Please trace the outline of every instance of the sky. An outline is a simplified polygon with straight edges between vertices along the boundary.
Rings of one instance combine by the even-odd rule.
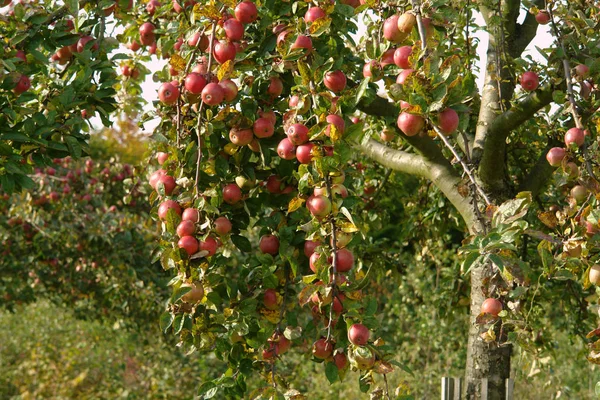
[[[525,51],[524,55],[530,55],[533,59],[542,64],[545,63],[545,59],[537,52],[536,47],[545,48],[551,46],[554,37],[550,34],[549,25],[539,25],[537,35],[529,45]],[[152,102],[158,98],[157,93],[161,82],[153,82],[151,73],[146,78],[142,85],[144,99],[148,102],[143,110],[148,111],[153,108]],[[478,51],[479,57],[479,71],[485,71],[486,55],[488,40],[488,35],[485,31],[479,30],[473,36],[479,39]],[[163,68],[168,61],[153,56],[153,62],[146,65],[153,73]],[[143,131],[147,133],[151,132],[158,125],[158,119],[145,124]],[[94,129],[102,129],[101,120],[97,117],[93,117],[90,121]],[[366,28],[364,24],[359,24],[359,30],[353,38],[357,39],[364,35]],[[485,25],[481,14],[475,13],[475,23],[480,26]],[[482,88],[484,76],[480,73],[477,80],[477,84],[480,89]],[[525,18],[527,11],[522,8],[519,20],[520,23]]]

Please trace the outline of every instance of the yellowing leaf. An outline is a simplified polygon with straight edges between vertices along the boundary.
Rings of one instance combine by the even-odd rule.
[[[355,225],[350,222],[344,221],[340,221],[342,222],[338,222],[338,228],[342,231],[347,233],[351,233],[358,232],[359,230]]]
[[[237,3],[237,1],[235,0],[220,0],[221,3],[226,6],[233,9],[236,7]]]
[[[302,61],[298,61],[298,69],[299,71],[304,85],[308,85],[311,79],[310,78],[310,70],[306,63]]]
[[[331,18],[330,18],[326,16],[319,18],[313,22],[312,23],[309,28],[309,31],[312,36],[317,36],[325,32],[329,27],[331,23]]]
[[[278,323],[279,321],[279,310],[271,310],[263,308],[260,312],[268,321],[274,324]]]
[[[231,77],[232,74],[234,70],[232,60],[228,60],[220,66],[217,72],[217,76],[219,80],[219,81],[223,79]]]
[[[223,311],[223,315],[227,318],[231,316],[233,313],[233,309],[229,308],[225,308]]]
[[[287,214],[291,213],[297,210],[302,206],[305,201],[306,200],[299,197],[295,197],[289,202]]]
[[[209,4],[204,4],[198,3],[194,5],[193,12],[194,19],[197,21],[203,18],[206,18],[214,20],[219,20],[221,17],[218,7],[212,2]]]
[[[224,150],[228,155],[232,155],[236,153],[238,150],[240,148],[236,145],[232,143],[227,143],[229,144],[225,145]]]
[[[335,124],[331,124],[329,125],[330,129],[330,137],[333,143],[338,142],[342,137],[342,132],[339,130],[337,128]]]
[[[216,116],[214,118],[215,120],[220,121],[224,120],[231,112],[233,110],[228,106],[226,106],[218,112]]]
[[[176,54],[173,54],[170,59],[169,62],[170,66],[174,68],[174,69],[178,71],[182,71],[185,69],[186,65],[185,59],[183,59],[180,55]]]

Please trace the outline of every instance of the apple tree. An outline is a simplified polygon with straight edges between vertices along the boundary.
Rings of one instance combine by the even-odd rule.
[[[46,15],[23,23],[40,25],[50,36],[58,33],[48,25],[57,14],[82,31],[82,50],[88,57],[58,54],[69,43],[53,42],[47,45],[69,69],[100,56],[94,69],[103,70],[106,54],[116,43],[105,37],[107,21],[125,25],[117,39],[133,53],[113,55],[112,61],[130,58],[121,65],[123,77],[141,79],[146,73],[143,64],[158,55],[170,61],[153,78],[161,82],[155,111],[143,115],[141,124],[156,118],[154,172],[150,175],[152,216],[161,222],[161,239],[155,256],[172,275],[172,297],[159,323],[165,332],[172,331],[189,350],[212,351],[230,367],[219,380],[202,383],[200,394],[208,398],[221,391],[230,396],[243,396],[249,371],[259,371],[269,383],[253,395],[271,395],[286,390],[285,378],[277,373],[277,362],[292,347],[312,342],[312,357],[331,381],[342,379],[349,368],[361,371],[360,388],[367,392],[378,374],[384,377],[399,365],[393,347],[379,340],[378,300],[366,295],[372,275],[384,266],[365,257],[378,217],[362,194],[377,195],[387,176],[367,174],[358,166],[367,158],[389,169],[428,181],[453,205],[469,237],[460,250],[463,273],[470,275],[470,313],[466,373],[468,398],[480,398],[487,378],[488,398],[504,398],[504,380],[509,377],[512,345],[528,345],[540,301],[559,296],[566,285],[583,294],[599,280],[597,262],[597,97],[599,8],[587,2],[544,1],[410,1],[344,0],[332,2],[151,0],[145,3],[103,1],[98,5],[70,2],[49,15],[33,7],[28,15]],[[113,103],[94,98],[99,85],[116,86],[113,73],[106,72],[107,83],[82,66],[76,77],[93,78],[81,104],[89,100],[103,116]],[[535,49],[545,61],[541,63],[524,52],[542,30],[554,39]],[[486,33],[486,62],[479,71],[477,29]],[[48,42],[32,30],[29,53]],[[26,160],[20,141],[11,141],[6,149]],[[11,80],[9,99],[17,98],[19,81]],[[591,344],[589,361],[598,362],[598,344]],[[23,20],[8,17],[9,25]]]

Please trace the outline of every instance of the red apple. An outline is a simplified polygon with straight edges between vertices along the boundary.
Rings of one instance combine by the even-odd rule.
[[[563,148],[558,147],[554,147],[549,150],[546,156],[546,158],[548,162],[551,166],[556,167],[560,166],[566,154],[566,150]]]
[[[230,18],[225,20],[223,24],[223,28],[226,36],[229,40],[234,41],[239,41],[243,39],[244,33],[244,27],[241,22],[234,18]]]
[[[415,71],[412,69],[405,69],[401,71],[397,77],[396,82],[397,83],[403,85],[406,81],[406,79]]]
[[[394,62],[399,68],[406,69],[411,69],[411,64],[409,59],[412,54],[412,46],[402,46],[395,50],[394,57]]]
[[[352,252],[345,248],[343,248],[337,251],[337,263],[336,268],[338,272],[347,272],[351,270],[354,264],[354,257]]]
[[[339,93],[345,89],[347,83],[347,79],[345,74],[339,70],[334,71],[330,71],[325,74],[323,80],[324,85],[330,90],[335,93]]]
[[[346,355],[341,352],[339,352],[334,355],[333,360],[334,363],[338,369],[338,370],[342,370],[346,368],[348,364],[348,360]]]
[[[186,208],[183,212],[182,216],[182,220],[185,221],[190,221],[196,223],[200,221],[200,214],[198,210],[194,208]]]
[[[277,296],[277,292],[273,289],[267,289],[264,294],[263,297],[263,303],[265,307],[266,308],[270,310],[276,310],[278,307]]]
[[[279,239],[273,235],[268,234],[261,237],[259,244],[259,248],[262,253],[274,255],[278,255],[279,245]]]
[[[155,36],[154,31],[155,27],[152,23],[148,22],[146,22],[141,25],[139,29],[140,39],[140,43],[143,45],[148,45],[152,44],[155,40]]]
[[[216,233],[220,235],[224,235],[228,234],[231,230],[232,229],[232,225],[228,218],[223,216],[217,218],[214,222],[215,230]]]
[[[223,200],[227,203],[232,205],[238,203],[241,199],[242,198],[242,194],[241,190],[236,184],[232,183],[224,186],[223,191]]]
[[[251,129],[243,129],[239,130],[234,128],[230,130],[229,134],[229,138],[232,143],[238,146],[242,146],[250,144],[254,138],[254,135]]]
[[[397,122],[398,127],[405,135],[410,136],[414,136],[418,134],[424,127],[425,123],[424,119],[420,116],[412,114],[406,112],[402,112],[399,116]]]
[[[304,21],[308,24],[313,22],[320,18],[326,17],[326,13],[319,7],[310,7],[305,14],[304,19]]]
[[[290,125],[286,133],[291,143],[295,145],[301,145],[307,142],[309,138],[308,137],[309,129],[303,124],[298,123]]]
[[[184,236],[179,239],[178,243],[178,247],[184,249],[186,253],[190,256],[198,252],[199,248],[199,244],[197,239],[195,237],[191,236]]]
[[[13,87],[13,92],[18,95],[19,95],[30,89],[31,85],[30,78],[25,75],[21,74],[16,81],[16,84],[14,88]]]
[[[520,79],[520,83],[524,90],[529,91],[533,91],[537,89],[539,85],[539,79],[537,74],[533,72],[529,71],[524,73],[523,74]]]
[[[79,53],[83,52],[85,48],[87,43],[91,41],[94,41],[94,38],[90,36],[82,36],[78,41],[76,47],[76,51]],[[98,43],[96,42],[95,41],[91,48],[93,52],[94,51],[98,50]]]
[[[385,142],[390,142],[394,140],[395,136],[395,134],[393,130],[388,128],[385,128],[381,131],[380,136],[381,140]]]
[[[201,95],[202,101],[209,106],[213,106],[221,104],[223,102],[225,95],[223,88],[216,83],[211,82],[206,85],[202,90]]]
[[[200,74],[194,72],[190,72],[186,77],[184,82],[184,86],[187,92],[196,95],[201,93],[207,83],[205,77]]]
[[[182,220],[178,226],[177,227],[176,231],[177,235],[181,238],[185,236],[190,236],[194,234],[195,230],[195,226],[194,222],[187,220]]]
[[[158,179],[156,188],[158,192],[159,184],[162,184],[166,195],[171,195],[176,186],[176,184],[175,180],[172,176],[166,175],[161,175]]]
[[[257,138],[266,138],[271,137],[274,133],[274,126],[272,121],[266,118],[258,118],[253,125],[253,131]]]
[[[310,164],[312,161],[313,156],[312,155],[312,150],[314,146],[314,144],[309,142],[297,146],[296,151],[296,157],[301,164]]]
[[[237,96],[238,92],[238,88],[236,84],[232,80],[228,79],[223,79],[218,83],[221,88],[223,89],[224,95],[224,99],[226,102],[230,102],[234,100]]]
[[[398,23],[399,15],[393,15],[385,20],[383,27],[383,34],[386,39],[392,42],[396,43],[400,43],[406,39],[407,35],[398,29]]]
[[[342,117],[339,116],[335,114],[329,114],[326,118],[327,123],[329,124],[325,130],[325,133],[329,138],[331,129],[331,125],[335,126],[336,130],[337,130],[338,134],[343,135],[345,128],[345,123]]]
[[[205,239],[205,240],[200,242],[199,247],[200,251],[206,251],[208,252],[207,256],[211,256],[215,254],[218,247],[218,243],[216,239],[210,236]]]
[[[158,96],[161,102],[168,105],[172,105],[176,103],[179,96],[179,88],[175,85],[170,82],[166,82],[161,85],[158,91]]]
[[[267,190],[268,191],[273,194],[276,194],[281,193],[282,189],[281,188],[283,181],[280,179],[275,175],[270,175],[267,179],[265,186]]]
[[[228,41],[219,41],[214,45],[213,54],[215,59],[221,64],[229,60],[234,60],[236,55],[236,47],[232,42]]]
[[[583,129],[580,129],[575,127],[568,130],[565,135],[565,143],[568,148],[572,143],[576,144],[579,148],[580,147],[584,144],[585,138],[585,134]]]
[[[146,10],[150,16],[154,15],[156,8],[160,7],[161,3],[157,0],[151,0],[147,3],[146,8]]]
[[[332,205],[330,201],[326,196],[321,195],[319,196],[311,196],[306,200],[306,205],[310,213],[315,217],[320,218],[328,215],[331,211]]]
[[[283,91],[283,83],[279,77],[271,77],[267,92],[271,97],[276,97],[280,96]]]
[[[303,35],[299,35],[294,43],[291,47],[291,49],[299,49],[297,48],[305,49],[308,51],[312,50],[312,41],[310,37]]]
[[[238,21],[244,24],[253,23],[258,17],[258,13],[256,5],[250,1],[243,1],[236,6],[235,11],[235,16]]]
[[[296,158],[296,148],[289,138],[285,138],[280,141],[280,142],[277,147],[277,152],[279,156],[283,159],[288,160],[292,160]]]
[[[174,210],[176,214],[181,215],[181,208],[177,202],[173,200],[164,200],[160,205],[158,209],[158,215],[161,220],[165,220],[170,209]]]
[[[370,336],[370,333],[367,327],[360,323],[356,323],[351,326],[348,330],[348,338],[351,343],[358,346],[363,346],[367,344]]]
[[[393,57],[396,49],[395,48],[391,48],[384,52],[384,53],[379,61],[382,68],[386,67],[385,66],[394,64],[394,60]]]
[[[441,111],[438,115],[438,119],[439,127],[440,131],[446,135],[451,135],[458,128],[459,122],[459,117],[455,110],[448,108],[444,109],[446,110]]]
[[[482,304],[481,309],[481,313],[489,314],[494,316],[498,316],[498,314],[502,311],[503,307],[501,302],[499,300],[492,298],[487,298]]]
[[[330,341],[329,343],[326,338],[321,338],[314,342],[312,350],[312,354],[317,358],[322,359],[326,359],[331,357],[333,353],[333,345]]]
[[[581,78],[586,78],[589,73],[589,67],[586,65],[582,64],[578,64],[575,68],[575,73]]]
[[[544,10],[540,10],[536,15],[535,18],[538,23],[542,25],[545,25],[549,23],[550,21],[550,16],[548,12]]]
[[[317,247],[323,244],[319,241],[306,240],[304,244],[304,254],[309,258],[314,254],[316,247]]]

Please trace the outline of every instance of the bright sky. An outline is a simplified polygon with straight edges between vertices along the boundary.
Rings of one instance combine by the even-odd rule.
[[[554,37],[550,34],[549,25],[541,26],[538,27],[537,35],[527,48],[524,55],[528,53],[536,62],[544,63],[545,59],[538,53],[535,47],[545,48],[551,46]],[[161,83],[152,81],[152,74],[149,74],[142,85],[143,92],[143,96],[148,103],[145,107],[145,111],[152,110],[152,101],[157,100],[157,92]],[[484,71],[488,41],[488,35],[485,31],[481,30],[473,35],[479,39],[478,51],[479,57],[479,71]],[[163,68],[167,61],[153,56],[153,62],[147,65],[147,66],[153,73]],[[144,129],[145,132],[150,132],[158,125],[158,119],[145,124]],[[102,127],[99,117],[93,117],[90,122],[95,129],[101,129]],[[481,26],[485,25],[481,14],[477,13],[475,16],[475,23]],[[354,36],[358,38],[364,35],[366,27],[361,23],[358,33]],[[477,84],[481,91],[483,83],[483,73],[480,73],[477,80]],[[520,22],[524,19],[527,11],[523,9],[520,15]]]

